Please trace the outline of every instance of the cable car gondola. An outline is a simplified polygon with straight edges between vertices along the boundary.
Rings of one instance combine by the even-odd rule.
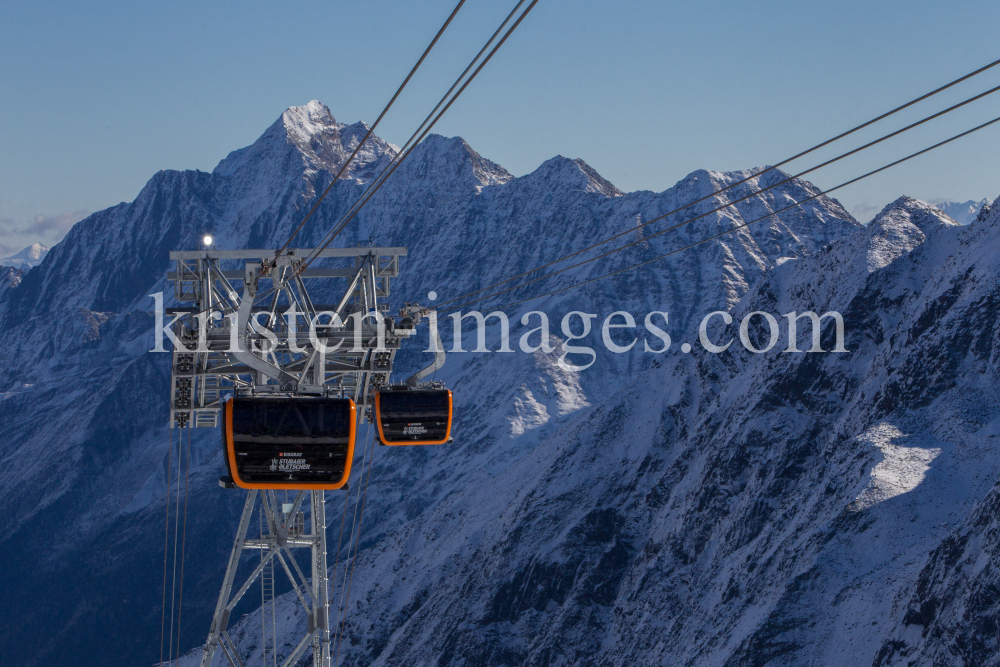
[[[375,398],[375,415],[380,441],[387,445],[428,445],[443,444],[449,440],[452,420],[452,392],[444,388],[417,388],[403,386],[379,390]]]
[[[226,463],[231,479],[236,486],[248,489],[305,489],[328,490],[341,488],[348,481],[354,449],[356,432],[356,406],[352,400],[345,398],[319,398],[233,397],[224,404],[222,424]]]

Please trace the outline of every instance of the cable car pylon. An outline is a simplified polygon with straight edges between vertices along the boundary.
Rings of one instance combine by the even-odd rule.
[[[306,631],[283,662],[283,667],[294,664],[308,648],[312,648],[315,666],[330,667],[329,596],[327,592],[325,505],[322,491],[299,491],[293,503],[278,503],[275,491],[251,489],[248,493],[206,644],[203,648],[201,667],[211,667],[216,650],[220,650],[231,667],[243,667],[244,663],[234,642],[227,631],[231,612],[260,575],[275,561],[281,566],[308,618]],[[234,593],[236,576],[241,557],[246,550],[258,550],[263,554],[257,566]],[[310,548],[312,567],[310,580],[302,572],[291,551],[298,548]],[[268,532],[257,538],[248,538],[247,533],[255,509],[258,505]],[[309,532],[304,531],[302,506],[308,493],[310,510]]]
[[[384,444],[437,444],[450,438],[451,394],[441,382],[420,382],[443,365],[445,354],[436,328],[436,312],[410,303],[400,310],[401,324],[388,316],[391,279],[399,276],[399,260],[407,251],[404,247],[292,250],[275,258],[275,249],[172,251],[176,270],[167,275],[175,287],[174,299],[194,305],[167,310],[175,317],[168,329],[174,340],[171,380],[170,424],[171,428],[219,428],[227,473],[218,482],[225,488],[244,488],[247,494],[202,657],[201,667],[210,667],[218,651],[231,667],[244,667],[244,660],[228,631],[231,614],[258,577],[262,577],[262,597],[274,594],[274,573],[284,572],[307,618],[306,631],[298,638],[271,639],[273,663],[279,643],[295,646],[281,664],[290,667],[311,648],[315,667],[331,667],[330,597],[327,566],[325,491],[347,490],[359,422],[376,421]],[[425,317],[430,321],[434,362],[399,386],[390,384],[393,361],[403,339],[416,334],[416,325]],[[315,305],[306,287],[309,280],[346,280],[346,287],[336,305]],[[247,550],[258,552],[255,569],[239,584],[236,572]],[[307,577],[292,554],[297,549],[309,549],[311,566]],[[327,266],[305,268],[305,257],[321,257]],[[257,538],[247,534],[256,511],[261,529]],[[294,493],[294,502],[278,502],[278,490]],[[262,656],[267,658],[267,637],[263,637]],[[440,409],[446,395],[447,411]]]

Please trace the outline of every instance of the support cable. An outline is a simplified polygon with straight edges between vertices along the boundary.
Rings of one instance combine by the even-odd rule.
[[[351,543],[354,538],[355,528],[357,526],[358,510],[361,502],[362,490],[361,484],[359,485],[353,514],[351,531],[349,536],[348,545],[347,560],[345,560],[345,572],[344,581],[341,585],[341,593],[340,600],[338,604],[338,613],[337,630],[334,637],[335,642],[340,635],[340,632],[346,619],[347,611],[345,603],[345,595],[347,588],[346,584],[348,567],[351,556]],[[370,422],[366,426],[364,441],[363,458],[361,467],[362,477],[364,477],[365,469],[365,464],[369,459],[369,444]]]
[[[349,497],[350,493],[346,491],[344,507],[342,514],[342,523],[339,536],[333,571],[333,576],[330,585],[328,595],[328,604],[332,605],[332,599],[333,591],[336,586],[336,578],[338,569],[346,519]]]
[[[328,236],[321,248],[310,257],[302,268],[303,270],[315,259],[318,252],[327,247],[357,213],[360,209],[381,187],[395,169],[427,134],[448,108],[437,113],[452,93],[482,56],[526,0],[520,0],[440,100],[382,172],[371,182],[359,198],[342,218],[335,228]],[[497,45],[495,49],[465,83],[448,103],[448,107],[459,96],[501,45]],[[522,15],[518,22],[530,11],[530,7]],[[504,41],[517,25],[503,37]]]
[[[696,204],[711,198],[721,193],[733,188],[754,178],[758,178],[762,175],[794,160],[817,150],[873,124],[909,107],[940,93],[956,85],[988,70],[1000,64],[1000,60],[996,60],[980,68],[933,90],[912,100],[874,118],[859,125],[836,136],[775,164],[758,173],[735,182],[723,188],[714,191],[700,198],[650,220],[643,224],[607,238],[581,250],[541,265],[533,269],[516,275],[475,291],[460,295],[438,305],[438,307],[490,290],[507,283],[548,267],[566,260],[600,246],[615,239],[630,233],[636,230],[659,221],[666,217],[679,212]],[[346,220],[340,223],[324,244],[321,249],[325,249],[340,230],[350,221]],[[317,258],[314,256],[309,258],[303,269]],[[379,180],[385,172],[382,172],[372,184]],[[401,149],[396,157],[400,156],[405,152]],[[473,64],[482,52],[482,50],[473,61]],[[489,297],[483,297],[474,301],[485,299]],[[454,89],[454,85],[449,91],[449,93]],[[352,218],[356,212],[350,214]],[[460,308],[467,304],[461,304]],[[376,127],[373,125],[372,130]],[[380,180],[384,181],[384,177]],[[462,80],[460,75],[459,80]],[[407,144],[411,143],[408,140]],[[366,196],[363,193],[362,197]],[[440,106],[441,102],[437,105]]]
[[[832,164],[962,107],[968,104],[1000,90],[1000,85],[913,123],[836,157],[739,198],[661,230],[563,268],[488,295],[479,297],[453,307],[454,312],[468,305],[506,293],[565,272],[634,246],[723,210],[794,180],[828,165]],[[635,231],[649,225],[665,216],[660,217],[629,229],[596,244],[548,264],[546,266],[562,261],[567,258],[580,254],[597,246]],[[436,305],[438,309],[459,299],[457,297]],[[485,290],[480,290],[470,294],[475,294]]]
[[[184,503],[181,548],[181,559],[177,630],[177,649],[176,658],[180,657],[182,605],[184,585],[184,571],[186,547],[186,530],[188,502],[188,486],[191,458],[191,446],[192,428],[194,427],[189,424],[188,429],[188,439],[186,457],[184,487]]]
[[[424,138],[475,78],[538,2],[533,0],[478,66],[452,96],[451,94],[513,16],[526,0],[520,0],[512,11],[431,112],[407,143],[409,147],[405,151],[401,150],[390,163],[369,186],[359,199],[338,224],[327,236],[324,241],[300,267],[300,271],[308,267],[355,216],[361,208],[376,193],[395,170]]]
[[[166,609],[166,593],[167,571],[169,536],[169,514],[170,492],[170,482],[172,458],[173,444],[168,431],[168,458],[166,472],[166,488],[167,494],[165,506],[166,509],[165,518],[164,556],[163,577],[162,608],[161,615],[161,636],[160,659],[159,664],[163,665],[163,653],[165,637]]]
[[[368,488],[374,456],[374,437],[372,437],[371,454],[368,461],[368,467],[364,477],[364,491],[361,504],[361,510],[358,522],[358,530],[355,542],[354,556],[350,560],[350,567],[347,576],[346,597],[344,605],[345,612],[344,619],[344,626],[346,621],[350,599],[350,595],[353,579],[353,573],[360,545],[361,529],[366,502]],[[343,640],[346,635],[346,631],[341,634],[339,631],[343,629],[343,625],[338,625],[338,639],[336,643],[335,655],[333,664],[337,665],[339,658],[339,649]]]
[[[563,292],[616,275],[632,270],[726,235],[760,221],[801,205],[806,202],[815,199],[879,173],[958,139],[983,129],[1000,121],[1000,116],[985,123],[900,159],[865,174],[813,195],[793,204],[750,221],[739,224],[730,229],[640,263],[594,278],[536,296],[504,304],[494,308],[500,310]]]
[[[460,0],[457,4],[416,63],[378,117],[337,173],[307,214],[292,233],[280,250],[276,253],[275,258],[283,253],[295,237],[314,213],[333,187],[348,168],[352,161],[364,145],[423,62],[463,5],[466,0]]]
[[[490,290],[581,254],[656,222],[740,185],[754,178],[758,178],[762,175],[850,135],[958,84],[1000,64],[1000,60],[996,60],[991,63],[893,109],[823,142],[775,164],[754,175],[744,178],[654,218],[643,224],[607,238],[587,247],[491,285],[459,296],[442,303],[438,307]]]
[[[412,151],[416,144],[423,140],[433,127],[500,48],[539,0],[533,0],[474,71],[449,100],[448,96],[452,93],[469,71],[491,44],[526,0],[520,0],[515,7],[474,58],[403,147],[393,158],[390,163],[371,183],[359,199],[331,232],[327,235],[319,248],[315,250],[299,268],[298,273],[306,269],[355,216],[360,209],[378,190],[386,180]],[[256,298],[261,298],[275,291],[273,287],[268,291]]]
[[[179,524],[180,494],[180,474],[183,433],[183,429],[178,429],[178,453],[177,464],[178,468],[177,493],[175,497],[174,527],[173,550],[172,582],[171,583],[171,599],[170,632],[169,631],[170,642],[168,646],[168,663],[173,659],[173,643],[174,619],[177,579],[178,532]]]

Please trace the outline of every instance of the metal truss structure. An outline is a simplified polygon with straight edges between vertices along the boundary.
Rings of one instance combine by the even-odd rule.
[[[176,270],[167,275],[175,284],[175,300],[194,303],[194,307],[172,309],[174,342],[171,384],[170,422],[172,427],[218,427],[221,403],[226,394],[351,397],[360,408],[370,405],[372,392],[388,380],[401,337],[413,335],[413,329],[400,329],[387,317],[390,280],[399,275],[399,258],[406,255],[406,248],[338,248],[321,250],[319,258],[337,258],[351,262],[347,267],[301,269],[309,250],[294,250],[277,258],[277,265],[266,272],[264,260],[274,258],[274,250],[211,250],[170,252],[170,259],[176,262]],[[305,282],[318,279],[343,278],[348,284],[338,304],[316,306],[310,297]]]
[[[194,306],[170,309],[174,319],[167,330],[173,337],[170,413],[170,428],[219,427],[221,408],[228,395],[351,398],[359,408],[359,419],[371,418],[366,411],[379,387],[388,383],[401,338],[412,336],[421,317],[429,315],[438,352],[434,363],[406,381],[413,385],[445,363],[434,314],[408,304],[399,313],[406,317],[398,327],[387,314],[391,279],[399,276],[399,258],[406,255],[406,248],[339,248],[322,250],[317,256],[346,266],[319,268],[302,267],[311,250],[291,250],[269,265],[275,250],[202,250],[170,253],[177,266],[167,277],[175,284],[175,299]],[[255,580],[261,576],[264,604],[269,590],[273,607],[275,561],[282,567],[308,616],[308,630],[282,665],[292,666],[311,645],[315,667],[331,667],[324,491],[298,491],[294,503],[279,505],[274,491],[249,490],[201,663],[202,667],[209,667],[218,648],[232,667],[245,667],[227,628],[231,612]],[[307,289],[307,282],[317,279],[343,279],[345,289],[323,291],[342,295],[334,305],[315,305]],[[241,556],[249,549],[261,552],[260,562],[242,586],[232,592]],[[311,549],[311,579],[307,579],[291,555],[290,548]],[[246,532],[260,496],[261,537],[250,540]],[[300,509],[307,492],[310,498],[310,531],[305,533]],[[262,656],[267,659],[266,618],[262,620],[265,632]],[[272,617],[271,662],[276,647]]]
[[[233,640],[228,633],[229,618],[235,607],[258,577],[266,577],[269,568],[273,578],[274,562],[280,564],[308,618],[306,633],[295,643],[294,648],[282,663],[282,667],[293,666],[307,649],[312,648],[315,667],[331,667],[329,612],[325,530],[325,505],[322,491],[298,491],[293,503],[279,503],[275,492],[250,490],[247,497],[207,641],[203,648],[201,667],[211,667],[215,652],[219,649],[231,667],[245,667]],[[257,566],[242,585],[233,592],[241,556],[248,550],[258,550],[262,555]],[[308,580],[291,553],[291,549],[308,548],[311,552],[311,576]],[[256,539],[247,536],[259,494],[262,531]],[[265,634],[261,650],[266,665],[269,648],[273,662],[277,643],[273,636],[270,648]],[[307,493],[310,497],[310,530],[305,531],[304,513],[301,508]],[[265,615],[266,605],[260,609]],[[272,594],[274,582],[270,582]]]

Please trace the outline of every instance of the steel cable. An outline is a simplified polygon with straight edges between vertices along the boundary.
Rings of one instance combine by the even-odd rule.
[[[333,591],[336,586],[336,579],[339,566],[340,555],[342,544],[346,519],[349,497],[349,492],[345,492],[345,499],[344,508],[342,514],[342,521],[333,571],[333,577],[330,583],[328,594],[328,604],[332,604],[332,599]]]
[[[454,307],[454,310],[503,294],[551,277],[605,257],[692,223],[700,219],[723,210],[794,180],[880,143],[1000,90],[1000,85],[886,135],[822,163],[720,206],[637,240],[528,281],[485,296],[478,297]],[[595,245],[600,245],[608,241],[636,231],[664,217],[661,217],[630,229]],[[457,297],[435,305],[438,309],[459,299]],[[578,255],[597,246],[591,246],[566,257]]]
[[[168,458],[166,472],[166,502],[164,550],[163,583],[162,601],[161,622],[161,636],[160,659],[159,664],[163,665],[163,652],[165,639],[166,621],[166,593],[167,569],[169,542],[169,514],[170,492],[170,482],[172,458],[173,444],[168,431]]]
[[[291,242],[315,212],[319,206],[372,134],[381,121],[447,28],[466,0],[460,0],[457,4],[416,63],[378,117],[337,173],[307,214],[292,233],[280,250],[276,253],[276,257],[285,251]]]
[[[351,530],[349,535],[348,544],[347,560],[345,562],[345,573],[344,577],[345,581],[341,585],[341,593],[340,600],[338,604],[338,617],[334,641],[337,642],[343,624],[346,620],[347,611],[345,603],[345,595],[347,588],[346,582],[348,567],[351,557],[351,543],[354,538],[355,528],[357,526],[358,514],[358,510],[361,503],[362,489],[360,485],[357,492]],[[365,472],[365,464],[369,458],[369,448],[368,443],[371,426],[369,422],[366,426],[364,439],[363,458],[361,464],[361,476],[363,479]]]
[[[178,457],[177,461],[178,469],[178,492],[175,496],[174,531],[173,559],[171,591],[171,601],[170,630],[169,634],[170,640],[168,647],[168,663],[173,659],[173,643],[174,619],[177,579],[177,562],[179,517],[180,499],[180,475],[183,429],[178,429],[179,434],[178,443]]]
[[[313,250],[297,271],[304,271],[333,240],[353,218],[364,204],[373,196],[395,169],[411,153],[416,144],[423,139],[453,103],[489,61],[538,1],[533,0],[529,6],[520,16],[486,58],[442,109],[441,107],[469,71],[491,44],[526,0],[520,0],[494,33],[434,108],[387,166],[371,183],[332,231],[325,237],[321,246]],[[262,298],[275,291],[273,287],[257,297]],[[227,308],[223,312],[231,312],[234,308]],[[433,117],[440,108],[440,113]]]
[[[189,425],[187,430],[189,435],[188,439],[186,457],[184,487],[183,520],[181,546],[181,561],[178,603],[177,638],[177,651],[176,656],[179,660],[180,654],[181,632],[181,620],[183,595],[186,543],[186,531],[188,500],[188,487],[191,457],[191,432],[193,427]]]
[[[637,264],[565,287],[532,297],[496,306],[495,309],[500,310],[563,292],[635,269],[734,232],[760,221],[801,205],[806,202],[827,194],[857,182],[933,150],[958,139],[983,129],[1000,121],[1000,116],[987,122],[872,171],[806,198],[788,206],[755,219],[735,226],[727,230]]]
[[[823,142],[783,160],[754,175],[744,178],[672,210],[624,232],[614,235],[580,250],[569,254],[483,288],[455,297],[436,306],[439,307],[490,290],[586,252],[641,228],[654,223],[760,176],[850,135],[975,76],[1000,64],[1000,60],[996,60],[991,63],[893,109]]]
[[[358,552],[360,547],[361,527],[366,504],[367,492],[374,456],[375,447],[374,442],[375,439],[373,434],[371,447],[372,451],[368,461],[368,466],[367,471],[364,476],[364,490],[362,498],[360,515],[358,519],[358,529],[355,541],[354,556],[349,558],[350,564],[349,573],[345,573],[347,577],[346,588],[346,597],[344,603],[344,622],[346,625],[350,595],[353,579],[353,573],[357,558]],[[342,634],[339,632],[343,626],[338,623],[338,635],[336,643],[335,656],[333,662],[334,667],[339,663],[339,649],[346,633]],[[366,441],[367,439],[367,429],[366,431]]]
[[[420,127],[408,141],[407,144],[412,144],[405,152],[401,150],[390,163],[369,186],[336,227],[325,237],[324,241],[308,258],[303,264],[300,271],[308,267],[333,240],[381,187],[388,178],[423,139],[476,77],[537,3],[539,0],[533,0],[483,60],[449,100],[448,97],[477,60],[493,41],[517,10],[527,0],[520,0],[505,20],[463,72]]]
[[[483,54],[489,47],[521,6],[525,0],[520,0],[501,24],[463,71],[456,80],[393,158],[388,166],[370,182],[367,188],[338,223],[333,233],[334,237],[346,223],[348,216],[353,216],[360,207],[359,203],[369,191],[374,193],[373,187],[376,191],[388,176],[387,172],[397,161],[401,161],[409,152],[417,138],[422,137],[422,133],[427,125],[459,84]]]

